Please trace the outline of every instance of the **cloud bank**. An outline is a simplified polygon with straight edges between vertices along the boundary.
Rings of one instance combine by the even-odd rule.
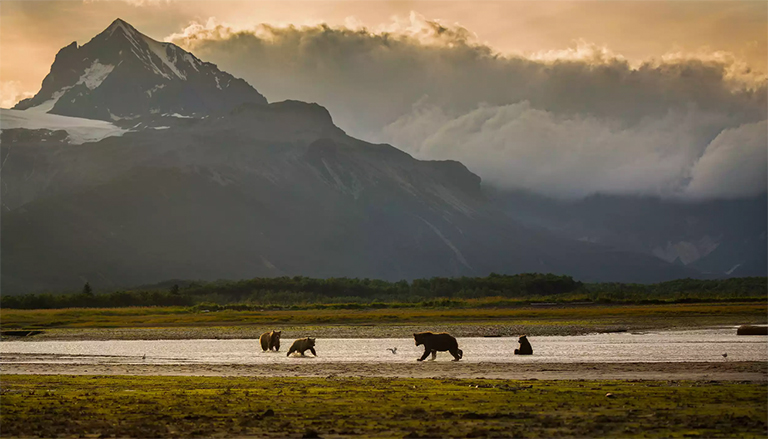
[[[7,109],[12,107],[21,100],[34,96],[34,92],[25,91],[19,81],[0,81],[0,108],[5,108]]]
[[[491,185],[506,188],[523,188],[558,197],[580,197],[598,192],[704,198],[749,196],[766,191],[766,80],[734,56],[723,52],[669,53],[663,57],[633,64],[604,47],[580,41],[570,48],[537,53],[501,54],[478,41],[471,29],[427,20],[415,13],[371,30],[350,17],[346,26],[272,26],[264,24],[240,30],[213,20],[194,24],[166,38],[250,82],[271,100],[298,99],[326,105],[339,125],[353,136],[392,144],[422,159],[459,159]]]

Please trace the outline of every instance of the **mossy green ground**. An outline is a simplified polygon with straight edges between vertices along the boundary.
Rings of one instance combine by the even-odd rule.
[[[102,328],[139,327],[230,326],[269,324],[297,325],[320,324],[394,324],[434,322],[454,323],[469,322],[500,322],[519,321],[536,324],[554,323],[559,325],[572,322],[584,325],[628,323],[646,327],[651,321],[655,326],[706,325],[756,323],[766,323],[768,303],[746,303],[633,305],[591,305],[587,306],[563,305],[548,307],[480,308],[427,308],[340,310],[333,309],[313,310],[288,310],[196,312],[189,308],[177,307],[29,310],[1,309],[0,313],[2,329]]]
[[[2,437],[22,436],[164,437],[241,436],[299,437],[316,433],[323,437],[345,436],[368,437],[765,437],[768,393],[767,383],[608,381],[530,381],[423,379],[359,379],[84,376],[46,376],[2,375]]]

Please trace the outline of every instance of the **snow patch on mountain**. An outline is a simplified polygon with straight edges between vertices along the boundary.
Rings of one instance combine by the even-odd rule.
[[[31,107],[22,111],[26,111],[30,113],[35,113],[44,114],[49,112],[54,106],[61,97],[67,91],[73,87],[71,86],[67,86],[58,91],[54,93],[50,99],[34,107]]]
[[[34,111],[25,110],[0,109],[0,131],[8,129],[20,128],[32,130],[36,129],[65,130],[69,136],[69,144],[79,144],[98,141],[107,137],[120,136],[127,131],[105,121],[63,116]]]
[[[680,241],[676,243],[667,242],[666,247],[658,246],[651,251],[654,255],[668,262],[672,262],[678,259],[684,264],[687,265],[700,259],[717,249],[720,243],[712,237],[706,235],[696,241]]]
[[[727,276],[728,275],[731,275],[736,269],[742,265],[743,264],[739,263],[732,267],[730,270],[726,271]]]
[[[160,84],[155,86],[151,89],[144,92],[147,94],[150,98],[154,92],[165,87],[165,84]]]
[[[111,65],[102,65],[97,59],[92,65],[88,67],[75,85],[84,84],[88,89],[93,90],[99,86],[113,70],[115,66]]]
[[[174,49],[170,43],[161,43],[142,35],[142,38],[149,48],[160,60],[166,66],[179,78],[185,80],[187,79],[186,75],[178,69],[174,62],[171,61],[168,54],[169,50],[173,54],[174,60],[178,60]],[[170,79],[168,75],[160,73],[167,78]]]
[[[186,61],[197,71],[199,71],[199,69],[196,65],[201,63],[201,61],[195,58],[192,54],[188,53],[185,52],[183,56]]]

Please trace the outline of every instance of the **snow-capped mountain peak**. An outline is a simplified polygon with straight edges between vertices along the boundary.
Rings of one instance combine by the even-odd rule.
[[[200,117],[229,110],[243,103],[266,104],[266,99],[244,81],[218,69],[216,65],[202,61],[190,53],[171,43],[159,42],[143,34],[122,19],[116,19],[102,32],[79,48],[75,42],[60,50],[37,95],[16,105],[14,109],[106,120],[130,119],[150,114],[169,113]]]
[[[103,36],[108,39],[119,37],[125,38],[132,46],[130,50],[135,56],[143,61],[148,69],[168,79],[176,78],[186,80],[187,76],[186,71],[190,68],[199,72],[199,66],[203,63],[190,53],[171,43],[159,42],[139,32],[129,24],[120,19],[116,19],[105,31],[95,38]]]

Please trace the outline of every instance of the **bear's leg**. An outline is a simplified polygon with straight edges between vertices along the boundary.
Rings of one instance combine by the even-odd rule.
[[[313,355],[314,356],[316,357],[317,356],[316,352],[313,347],[310,347],[309,349],[310,351]]]
[[[431,360],[429,361],[435,361],[436,359],[436,352],[437,352],[436,350],[432,350],[431,353]]]
[[[287,356],[289,356],[294,352],[293,350],[289,350],[287,354]]]
[[[422,361],[426,359],[429,355],[430,354],[430,350],[428,350],[425,346],[425,351],[421,358],[417,359],[417,361]]]

